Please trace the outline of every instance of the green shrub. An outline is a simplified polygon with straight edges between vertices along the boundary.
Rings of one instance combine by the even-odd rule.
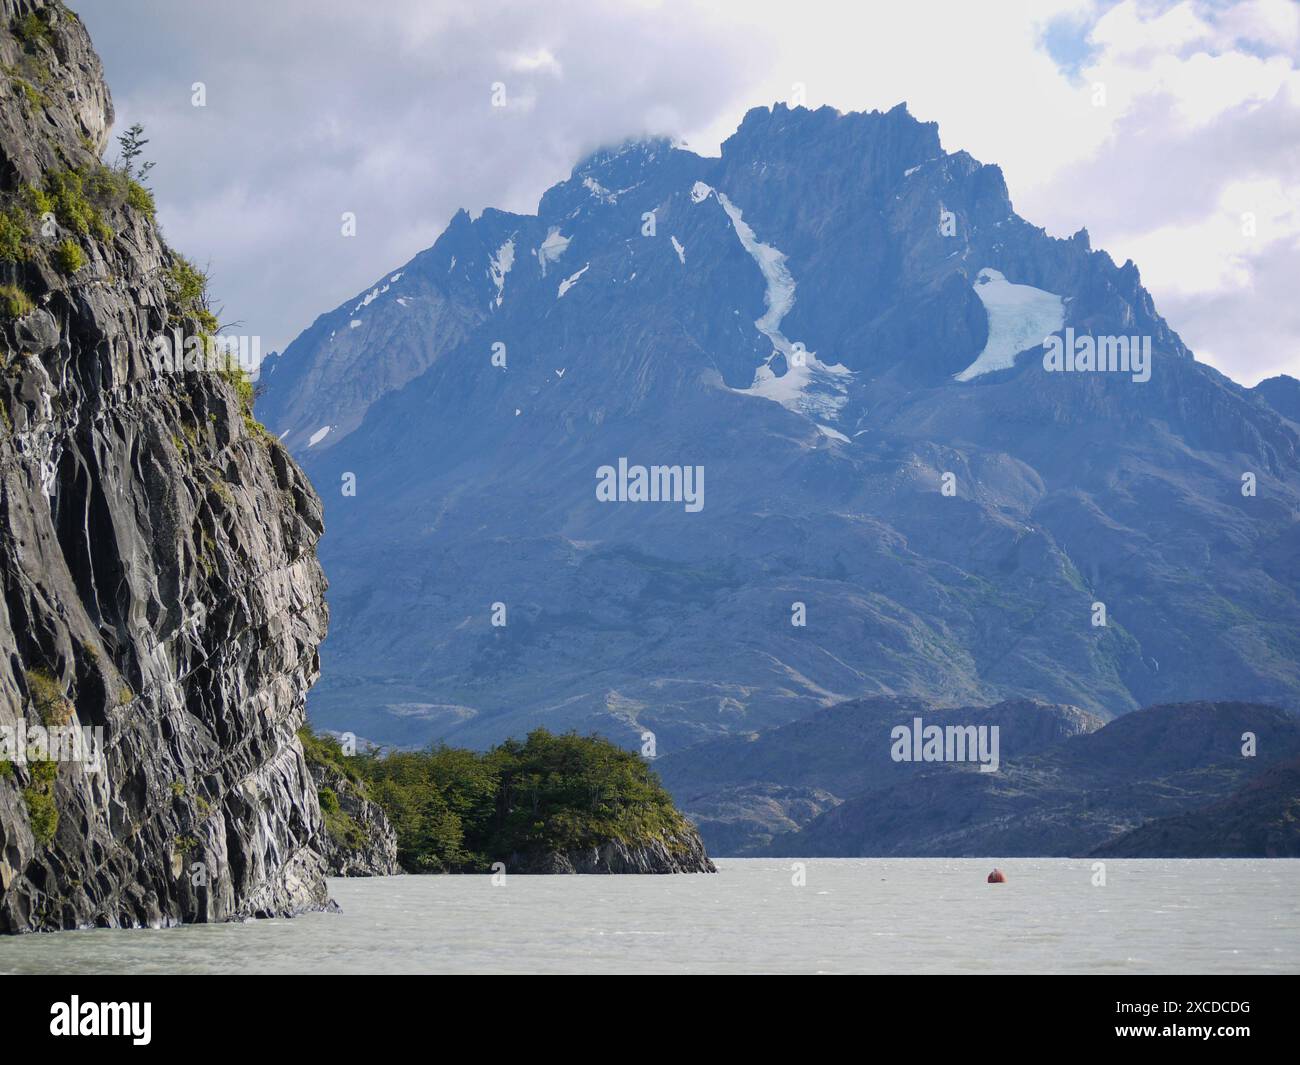
[[[77,243],[70,239],[65,239],[56,248],[53,256],[56,267],[63,273],[69,275],[73,274],[84,265],[85,259],[83,252]]]
[[[29,105],[34,111],[44,107],[47,102],[46,97],[30,82],[21,78],[14,78]]]
[[[44,189],[35,186],[24,184],[20,191],[21,198],[30,211],[38,216],[54,211],[54,202]]]
[[[22,791],[33,836],[39,846],[47,846],[54,838],[59,822],[59,813],[54,796],[54,788],[57,775],[57,763],[49,761],[31,763],[29,768],[31,783]]]
[[[91,230],[91,217],[96,211],[85,195],[85,185],[82,175],[76,170],[49,171],[45,176],[45,187],[53,212],[61,225],[82,235],[88,235]]]
[[[211,310],[207,288],[209,279],[206,273],[195,266],[178,253],[163,276],[169,294],[181,313],[194,318],[202,331],[208,334],[215,334],[219,328],[218,320]]]
[[[33,11],[24,16],[14,19],[11,25],[12,31],[17,38],[30,48],[39,44],[52,45],[53,41],[53,31],[46,21]]]
[[[33,302],[23,290],[12,284],[0,285],[0,314],[7,318],[20,318],[31,312],[34,308]]]
[[[23,212],[17,207],[11,207],[0,212],[0,261],[18,262],[28,258],[31,232]]]
[[[61,685],[44,669],[32,669],[25,673],[30,699],[42,723],[47,726],[66,723],[72,715],[72,707]]]
[[[155,203],[152,193],[137,181],[127,178],[126,202],[134,209],[144,214],[151,219],[155,216]]]

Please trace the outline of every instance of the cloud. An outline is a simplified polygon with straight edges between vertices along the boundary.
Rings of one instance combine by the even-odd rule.
[[[1300,348],[1290,313],[1265,301],[1280,294],[1282,278],[1300,275],[1300,180],[1300,81],[1294,50],[1300,34],[1296,5],[1261,0],[1227,7],[1196,4],[1150,5],[1127,0],[1102,12],[1087,31],[1091,52],[1078,74],[1081,84],[1106,86],[1105,105],[1096,109],[1104,136],[1097,142],[1094,128],[1086,149],[1026,189],[1016,204],[1026,216],[1061,235],[1086,225],[1096,246],[1107,249],[1117,261],[1135,260],[1161,311],[1199,357],[1248,385],[1276,371],[1300,375]]]
[[[462,6],[402,0],[366,5],[299,0],[176,3],[172,0],[84,0],[77,6],[101,53],[116,104],[118,130],[137,120],[146,125],[160,220],[171,244],[212,268],[214,292],[230,316],[264,337],[264,349],[281,347],[311,321],[432,243],[458,208],[533,211],[543,190],[567,176],[576,160],[599,145],[634,135],[671,133],[713,117],[718,101],[737,93],[767,58],[761,48],[740,48],[677,0],[659,5],[488,3]],[[206,107],[191,107],[191,85],[201,81],[206,87]],[[356,237],[342,236],[343,212],[356,214]],[[499,82],[506,107],[493,107],[493,86]]]
[[[214,286],[229,312],[273,347],[431,243],[458,207],[534,211],[539,195],[598,145],[648,133],[683,136],[697,151],[714,152],[750,106],[789,99],[799,82],[810,106],[884,110],[904,99],[917,118],[938,121],[945,148],[1001,165],[1019,213],[1063,237],[1086,225],[1098,247],[1138,263],[1161,311],[1199,355],[1246,384],[1283,367],[1300,374],[1294,323],[1261,305],[1300,273],[1293,204],[1300,167],[1300,6],[1287,0],[1223,3],[1078,0],[1011,0],[994,4],[925,0],[886,6],[786,0],[625,0],[619,5],[577,0],[544,5],[508,0],[464,4],[393,0],[365,7],[321,0],[231,0],[220,5],[153,0],[82,0],[80,10],[104,58],[122,124],[142,120],[149,131],[161,217],[173,244],[214,267]],[[207,83],[208,107],[189,106],[194,81]],[[340,215],[357,214],[357,237],[340,237]],[[1257,216],[1256,237],[1242,238],[1244,212]],[[492,107],[493,83],[503,83],[505,107]]]

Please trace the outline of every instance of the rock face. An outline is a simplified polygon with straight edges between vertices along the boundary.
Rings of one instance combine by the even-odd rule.
[[[100,165],[113,113],[99,63],[80,20],[56,2],[0,0],[0,57],[7,72],[0,121],[0,199],[19,238],[0,267],[8,298],[0,320],[0,579],[0,725],[12,731],[56,722],[103,730],[102,770],[92,773],[78,762],[6,759],[0,767],[0,930],[14,932],[96,926],[123,927],[289,914],[327,904],[323,860],[313,847],[322,819],[296,731],[304,719],[305,693],[318,674],[317,646],[326,630],[325,582],[314,552],[322,527],[320,501],[290,456],[249,417],[233,381],[218,372],[159,372],[151,358],[150,339],[175,329],[194,336],[206,327],[201,298],[186,288],[182,261],[158,237],[149,203]],[[33,208],[35,189],[62,198]]]
[[[328,876],[357,877],[397,875],[402,872],[398,860],[397,836],[382,809],[362,794],[358,785],[329,766],[308,762],[320,801],[325,829],[320,838],[319,846]]]
[[[507,873],[544,874],[645,874],[712,873],[717,871],[696,831],[690,825],[685,825],[677,835],[632,845],[621,841],[609,841],[599,846],[576,851],[547,853],[542,855],[513,855],[506,863]]]

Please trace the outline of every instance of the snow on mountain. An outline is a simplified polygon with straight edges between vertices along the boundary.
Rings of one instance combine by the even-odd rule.
[[[797,412],[818,418],[835,418],[847,399],[847,383],[842,379],[851,376],[851,371],[839,364],[823,364],[800,342],[790,342],[781,331],[781,323],[794,306],[796,285],[786,265],[786,256],[776,248],[757,239],[751,226],[744,221],[742,211],[725,194],[718,192],[717,198],[728,216],[742,245],[758,266],[765,280],[765,313],[753,323],[772,343],[775,352],[756,370],[751,386],[733,391],[771,400]]]
[[[568,290],[585,274],[590,267],[589,262],[580,269],[560,283],[557,294],[557,299],[563,297]]]
[[[571,238],[561,234],[559,226],[551,226],[548,231],[547,236],[535,253],[541,269],[541,275],[545,277],[548,263],[557,262],[569,245]]]
[[[979,271],[974,288],[988,315],[988,340],[974,362],[955,376],[956,380],[965,382],[984,374],[1013,367],[1016,355],[1025,350],[1040,346],[1045,338],[1063,327],[1065,320],[1065,302],[1061,296],[1027,285],[1010,283],[999,270],[985,267]]]
[[[489,262],[489,274],[496,289],[495,306],[500,306],[503,298],[505,279],[513,266],[515,253],[515,244],[513,238],[503,243]]]

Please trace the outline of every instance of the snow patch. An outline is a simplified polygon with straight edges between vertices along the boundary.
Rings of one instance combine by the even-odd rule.
[[[349,324],[350,328],[354,329],[360,327],[363,322],[359,319],[352,319]]]
[[[389,285],[385,284],[381,287],[377,287],[368,292],[367,295],[354,306],[352,314],[368,305],[384,293],[388,291]]]
[[[974,291],[984,305],[988,319],[988,339],[983,349],[972,364],[954,376],[957,381],[967,381],[986,373],[1012,368],[1017,354],[1042,343],[1045,337],[1059,330],[1064,324],[1064,301],[1061,296],[1030,286],[1011,283],[998,270],[983,268],[977,275]]]
[[[513,238],[503,243],[489,262],[489,274],[496,288],[495,306],[500,306],[502,302],[505,278],[514,264],[515,246]]]
[[[331,430],[331,426],[326,425],[317,430],[310,438],[308,445],[309,447],[314,446],[326,437]]]
[[[847,443],[851,443],[850,438],[838,431],[825,425],[817,424],[817,428],[821,433],[829,438]]]
[[[402,277],[402,272],[398,272],[393,275],[389,278],[389,283],[395,283]]]
[[[606,189],[596,180],[588,176],[584,178],[582,183],[584,187],[588,189],[592,197],[609,204],[617,204],[618,193],[613,193]]]
[[[847,380],[853,373],[842,365],[822,363],[799,342],[790,342],[780,330],[781,322],[794,305],[796,285],[786,265],[786,256],[776,248],[758,241],[752,228],[743,221],[743,213],[724,193],[716,192],[717,197],[731,221],[743,247],[756,262],[766,282],[765,312],[754,324],[772,343],[774,350],[765,362],[757,368],[752,385],[734,391],[771,400],[804,415],[834,419],[847,400]],[[783,357],[786,372],[778,376],[774,365],[778,355]]]
[[[557,295],[557,299],[563,297],[567,292],[589,268],[589,263],[581,269],[560,283]]]
[[[714,191],[712,187],[701,181],[696,181],[692,187],[690,195],[693,202],[697,204],[701,202],[705,199]]]
[[[567,248],[572,238],[562,235],[558,226],[553,226],[548,229],[548,234],[541,246],[535,253],[538,259],[542,275],[545,278],[547,264],[558,260]]]
[[[684,265],[686,260],[685,261],[684,246],[679,242],[675,236],[671,236],[671,242],[681,263]]]

